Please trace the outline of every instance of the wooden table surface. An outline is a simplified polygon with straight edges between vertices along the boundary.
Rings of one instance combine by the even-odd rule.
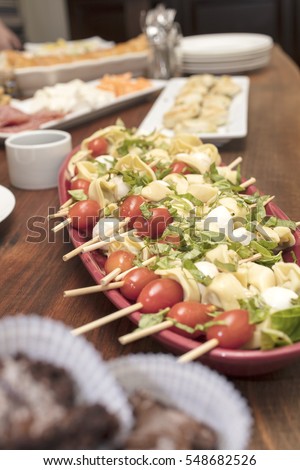
[[[65,299],[62,291],[94,284],[78,257],[64,264],[61,257],[72,248],[67,236],[67,232],[54,235],[49,229],[46,217],[50,208],[58,208],[58,195],[56,189],[40,191],[25,191],[10,186],[4,149],[0,149],[0,184],[9,187],[16,197],[16,207],[10,216],[0,224],[0,244],[1,280],[0,315],[35,312],[41,315],[61,320],[72,327],[76,327],[113,311],[113,305],[101,294]],[[242,172],[245,177],[256,176],[257,186],[267,194],[276,194],[276,202],[293,220],[300,220],[299,198],[300,148],[300,103],[299,70],[277,45],[274,50],[271,63],[267,68],[250,74],[249,127],[247,138],[230,142],[221,149],[223,160],[228,163],[239,155],[243,156]],[[231,379],[235,385],[247,399],[252,409],[255,422],[251,441],[249,445],[250,449],[300,449],[300,357],[298,362],[277,372],[257,378],[241,379]],[[167,351],[152,339],[146,339],[123,348],[117,341],[118,336],[132,330],[132,325],[126,318],[90,333],[86,336],[107,359],[130,353]],[[82,139],[98,129],[114,123],[119,115],[128,127],[138,126],[152,104],[151,100],[71,130],[74,146],[78,145]],[[38,236],[37,232],[31,233],[34,224],[39,227],[39,236],[33,244],[28,242],[28,235]]]

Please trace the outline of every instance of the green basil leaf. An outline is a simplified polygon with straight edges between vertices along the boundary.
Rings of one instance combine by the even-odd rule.
[[[83,201],[88,199],[88,197],[81,188],[77,190],[69,190],[68,192],[75,201]]]

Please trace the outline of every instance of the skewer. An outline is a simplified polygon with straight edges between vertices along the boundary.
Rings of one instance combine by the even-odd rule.
[[[275,198],[274,194],[273,196],[270,196],[265,202],[264,200],[263,206],[265,206]],[[250,205],[247,207],[254,208],[258,205],[255,203]]]
[[[57,232],[61,230],[65,227],[69,225],[70,224],[72,220],[71,218],[69,218],[65,219],[65,220],[54,227],[53,226],[52,231],[56,233]]]
[[[70,290],[64,292],[64,297],[76,296],[95,293],[108,290],[120,288],[124,285],[124,281],[121,280],[126,276],[126,274],[139,267],[140,266],[135,266],[127,270],[122,273],[119,273],[114,279],[116,282],[107,281],[107,277],[113,273],[115,274],[116,270],[112,271],[109,275],[102,279],[100,285],[99,284],[87,287]],[[150,258],[141,264],[145,267],[152,263],[156,259],[156,255],[155,257]],[[120,268],[115,268],[118,269]]]
[[[173,326],[175,324],[170,320],[165,320],[165,321],[153,326],[139,330],[133,332],[119,337],[119,342],[123,345],[130,343],[159,332],[169,328]]]
[[[107,285],[95,285],[87,287],[76,289],[75,289],[64,291],[64,297],[71,297],[88,294],[96,293],[119,288],[123,286],[125,282],[114,282]]]
[[[65,203],[60,206],[60,209],[63,209],[69,207],[73,202],[73,198],[69,198]]]
[[[241,156],[239,156],[228,165],[227,166],[228,169],[232,169],[236,167],[237,166],[239,166],[237,165],[243,161],[241,160],[243,160]]]
[[[120,274],[122,270],[118,267],[119,268],[116,268],[108,274],[101,279],[100,284],[100,285],[105,286],[107,286],[110,282],[111,281],[119,274]]]
[[[119,274],[115,277],[115,280],[118,281],[122,280],[128,273],[138,268],[140,266],[135,266]],[[152,257],[146,260],[141,263],[142,266],[145,267],[151,264],[155,261],[157,257],[155,256]]]
[[[299,227],[300,225],[300,220],[299,222],[295,222],[296,227]]]
[[[52,214],[48,214],[47,219],[49,220],[55,218],[62,217],[66,217],[64,216],[68,215],[68,209],[63,209],[65,210],[62,210]]]
[[[253,177],[250,178],[244,182],[240,184],[241,187],[245,189],[247,188],[256,182],[256,179]]]
[[[141,302],[134,304],[106,316],[94,321],[80,327],[72,330],[71,333],[72,335],[77,336],[79,335],[100,327],[109,323],[115,320],[119,319],[139,310],[144,306]]]
[[[85,247],[82,250],[83,253],[85,253],[99,249],[103,247],[104,245],[116,240],[116,238],[115,238],[111,240],[105,240],[99,241],[95,243]],[[131,231],[129,231],[120,234],[118,231],[118,235],[119,234],[123,236],[129,235]],[[124,223],[121,228],[121,225],[120,223],[119,228],[120,229],[125,225]],[[113,231],[110,235],[106,235],[109,236],[113,234]],[[134,235],[133,232],[132,235]]]
[[[178,363],[185,363],[190,362],[200,357],[211,350],[218,346],[219,342],[216,338],[214,338],[208,341],[180,356],[177,360]]]
[[[238,264],[242,264],[248,262],[252,262],[257,260],[261,258],[263,256],[259,253],[257,253],[251,256],[251,257],[239,260]]]
[[[99,236],[97,236],[81,245],[63,256],[63,260],[66,261],[74,257],[82,252],[85,252],[84,248],[99,242]],[[122,228],[129,223],[130,219],[129,216],[122,221],[120,222],[118,228],[118,232]],[[107,231],[106,237],[107,237],[111,236],[114,232],[115,231],[114,227],[113,227],[108,230]],[[106,245],[101,245],[104,246]]]

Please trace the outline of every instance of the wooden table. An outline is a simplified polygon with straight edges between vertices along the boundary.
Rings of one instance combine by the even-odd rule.
[[[50,208],[58,208],[58,197],[56,189],[41,191],[23,191],[10,186],[4,150],[0,149],[0,184],[10,187],[16,197],[16,207],[12,214],[0,224],[1,298],[1,315],[33,312],[60,320],[74,328],[115,310],[103,294],[64,299],[63,290],[87,286],[93,283],[78,257],[64,264],[61,257],[72,248],[65,231],[54,235],[49,229],[46,217]],[[230,162],[239,155],[243,156],[243,176],[248,177],[254,175],[257,179],[257,186],[268,194],[276,194],[276,203],[294,220],[300,220],[299,197],[300,149],[300,102],[299,71],[295,64],[276,46],[270,67],[250,74],[251,80],[249,111],[249,131],[246,139],[230,142],[220,150],[225,162]],[[233,379],[234,384],[248,400],[253,412],[255,422],[250,449],[300,449],[300,361],[296,363],[275,373],[253,379]],[[90,333],[86,336],[107,359],[134,352],[167,351],[151,339],[146,339],[123,348],[117,341],[118,336],[132,330],[132,325],[126,318]],[[114,123],[119,115],[127,126],[138,126],[153,102],[149,101],[72,130],[73,146],[78,145],[82,139],[98,129]],[[28,236],[36,237],[35,242],[28,243]]]

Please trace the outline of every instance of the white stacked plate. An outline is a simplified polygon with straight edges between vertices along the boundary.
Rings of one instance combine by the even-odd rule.
[[[183,38],[181,47],[182,53],[183,69],[183,73],[235,73],[258,69],[267,65],[270,60],[273,41],[270,36],[260,34],[242,33],[227,33],[223,34],[215,34],[191,36]]]

